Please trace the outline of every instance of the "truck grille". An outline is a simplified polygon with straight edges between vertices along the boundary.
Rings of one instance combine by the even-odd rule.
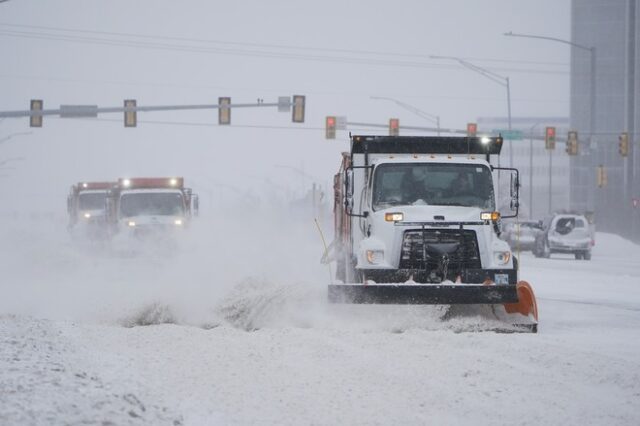
[[[408,230],[404,232],[399,269],[433,270],[437,268],[441,257],[425,249],[423,245],[436,244],[458,244],[457,248],[449,254],[449,270],[466,269],[481,269],[481,264],[478,247],[476,232],[472,230],[446,229],[427,229],[423,230]]]

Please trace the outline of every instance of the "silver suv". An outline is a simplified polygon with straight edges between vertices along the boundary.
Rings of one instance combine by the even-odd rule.
[[[573,253],[576,259],[591,260],[591,250],[594,240],[593,230],[585,216],[576,214],[556,214],[544,222],[544,228],[542,233],[537,237],[533,253],[536,257],[543,257],[547,258],[553,253]]]

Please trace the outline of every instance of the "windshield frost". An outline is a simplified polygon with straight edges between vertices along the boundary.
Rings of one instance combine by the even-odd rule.
[[[477,207],[488,210],[494,210],[495,206],[491,171],[485,166],[466,164],[419,163],[421,164],[382,164],[376,168],[373,185],[373,210],[402,205],[437,205]]]
[[[120,202],[120,209],[122,217],[130,217],[142,215],[183,215],[183,201],[181,193],[132,193],[130,194],[122,194]]]

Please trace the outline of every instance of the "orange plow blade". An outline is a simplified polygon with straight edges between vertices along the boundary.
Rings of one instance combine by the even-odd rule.
[[[508,313],[518,313],[524,316],[532,315],[536,322],[538,321],[538,312],[536,298],[531,285],[525,281],[519,281],[516,285],[516,289],[518,297],[518,302],[504,304],[505,310]]]

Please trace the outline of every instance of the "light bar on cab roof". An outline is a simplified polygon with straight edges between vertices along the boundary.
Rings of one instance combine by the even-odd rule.
[[[385,136],[353,135],[351,139],[351,154],[476,154],[499,155],[503,144],[502,136],[494,137],[483,136],[479,137],[445,136]]]
[[[136,178],[120,178],[118,181],[118,186],[122,188],[175,188],[182,189],[184,184],[184,179],[181,177],[154,177],[150,178],[146,177],[138,177]]]
[[[76,186],[76,191],[89,190],[106,190],[111,188],[116,184],[113,182],[79,182]]]

